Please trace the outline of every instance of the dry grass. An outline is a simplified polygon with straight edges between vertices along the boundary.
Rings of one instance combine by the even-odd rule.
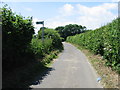
[[[101,57],[103,56],[98,55],[94,55],[93,53],[86,49],[80,46],[76,45],[75,46],[79,48],[77,49],[80,49],[87,57],[91,64],[95,69],[98,75],[102,77],[101,83],[104,88],[119,88],[118,83],[118,76],[119,76],[117,72],[113,71],[110,67],[105,66],[105,64],[106,60]]]

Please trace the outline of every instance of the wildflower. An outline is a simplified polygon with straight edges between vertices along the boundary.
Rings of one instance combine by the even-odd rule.
[[[110,52],[112,49],[109,49]]]
[[[103,49],[106,50],[106,48]]]

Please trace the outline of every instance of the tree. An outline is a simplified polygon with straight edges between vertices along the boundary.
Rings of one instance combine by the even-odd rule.
[[[61,26],[60,26],[54,29],[57,31],[58,31],[61,37],[64,38],[63,41],[66,40],[67,37],[70,36],[71,36],[82,33],[86,30],[86,27],[84,26],[79,25],[75,24],[71,24],[67,25],[65,27]]]

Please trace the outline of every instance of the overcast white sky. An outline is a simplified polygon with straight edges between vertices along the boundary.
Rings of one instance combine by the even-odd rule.
[[[119,0],[107,0],[110,2],[106,2],[102,0],[100,1],[102,2],[92,2],[95,1],[97,0],[92,0],[93,1],[91,2],[73,2],[73,0],[70,1],[72,2],[39,2],[35,2],[36,0],[33,3],[32,0],[30,1],[32,2],[6,2],[13,10],[13,11],[26,17],[29,16],[33,16],[33,20],[35,28],[35,32],[37,33],[38,29],[42,26],[40,25],[36,25],[35,23],[36,21],[40,21],[44,20],[45,22],[45,27],[54,28],[58,26],[64,26],[68,24],[74,24],[83,25],[87,27],[89,29],[95,29],[108,23],[109,22],[110,22],[118,16],[118,5],[117,1]],[[86,0],[88,1],[92,1],[90,0]]]

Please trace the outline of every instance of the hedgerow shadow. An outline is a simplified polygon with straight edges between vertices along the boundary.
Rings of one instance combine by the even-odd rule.
[[[50,76],[50,72],[56,69],[52,68],[53,67],[46,67],[44,71],[45,72],[43,72],[39,75],[30,83],[28,88],[31,89],[32,89],[31,85],[36,85],[41,84],[43,79],[47,77],[49,74]]]
[[[44,77],[45,77],[51,73],[49,72],[55,69],[49,67],[45,67],[47,66],[40,64],[42,63],[32,63],[27,66],[17,69],[6,76],[2,77],[2,90],[6,90],[6,89],[10,90],[12,89],[16,89],[16,90],[20,88],[21,90],[21,88],[25,90],[28,90],[30,87],[30,85],[34,85],[38,83],[35,83],[39,81],[40,83],[42,79],[43,81]]]

